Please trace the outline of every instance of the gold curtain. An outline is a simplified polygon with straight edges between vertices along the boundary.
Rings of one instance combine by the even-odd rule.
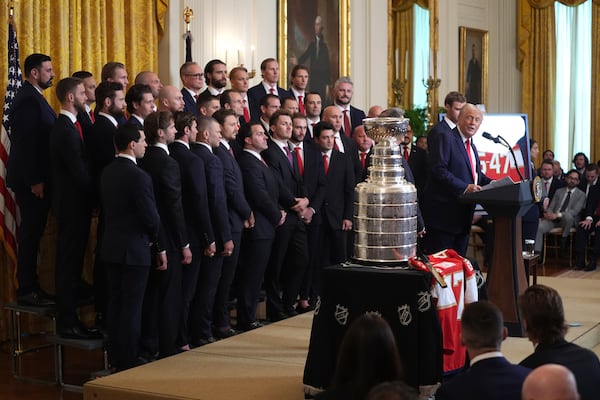
[[[549,149],[554,149],[553,135],[554,131],[554,102],[556,70],[556,54],[555,21],[554,6],[555,0],[519,0],[517,21],[518,31],[518,67],[521,71],[522,83],[521,95],[522,99],[521,110],[529,115],[530,136],[538,142],[540,150]],[[592,29],[592,114],[590,138],[591,142],[591,150],[590,159],[595,160],[600,153],[600,140],[596,140],[594,132],[600,131],[600,111],[598,111],[600,96],[597,92],[599,78],[600,52],[598,48],[600,43],[600,34],[597,29]],[[592,27],[597,27],[600,22],[600,0],[593,0]],[[586,0],[559,0],[562,4],[575,7]]]
[[[389,71],[390,82],[395,79],[406,80],[403,93],[403,102],[400,106],[407,109],[412,107],[411,100],[413,98],[412,75],[412,61],[414,58],[414,42],[413,38],[414,28],[414,14],[413,5],[416,4],[428,10],[429,0],[392,0],[391,9],[391,14],[392,26],[390,27],[391,33],[390,63],[391,67]],[[397,106],[393,91],[389,89],[388,94],[388,104],[391,106]],[[408,63],[406,56],[408,53]]]
[[[15,0],[13,6],[22,67],[26,56],[36,51],[50,55],[56,76],[54,83],[80,69],[90,70],[99,82],[101,69],[107,61],[121,61],[127,66],[130,81],[142,70],[157,71],[159,37],[164,29],[164,20],[169,0]],[[55,225],[51,219],[45,233],[40,254],[40,279],[42,287],[54,293]],[[0,245],[0,305],[13,300],[15,296],[14,275],[14,265]],[[0,10],[0,40],[2,51],[0,59],[0,87],[4,89],[7,84],[7,66],[6,51],[9,3],[3,1]],[[8,338],[7,314],[2,311],[0,319],[0,341]],[[55,109],[60,108],[53,88],[43,93]],[[91,250],[95,247],[91,237],[85,264],[88,275],[92,259]]]

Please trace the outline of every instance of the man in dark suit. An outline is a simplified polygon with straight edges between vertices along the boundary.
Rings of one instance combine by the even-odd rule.
[[[352,160],[349,155],[338,151],[333,148],[334,138],[334,130],[332,124],[322,121],[314,127],[314,133],[316,142],[322,154],[323,164],[327,185],[327,192],[321,209],[323,221],[321,233],[321,248],[320,263],[321,267],[344,262],[347,258],[347,236],[353,225],[353,209],[355,177]]]
[[[227,68],[226,64],[222,61],[218,59],[214,59],[209,61],[206,65],[204,69],[205,80],[207,85],[207,90],[202,94],[209,94],[215,96],[220,97],[224,90],[227,85]]]
[[[123,109],[125,105],[125,97],[122,84],[118,82],[101,82],[95,90],[96,102],[96,120],[85,142],[89,153],[90,159],[93,188],[93,206],[97,208],[101,201],[99,197],[99,184],[101,173],[105,166],[112,162],[115,156],[115,151],[113,139],[118,125],[118,121],[123,115]],[[108,301],[107,296],[107,281],[106,270],[100,258],[96,257],[94,261],[94,298],[97,324],[101,326],[107,310]],[[96,254],[101,253],[102,241],[102,230],[104,226],[104,217],[101,211],[98,218]]]
[[[597,259],[600,254],[600,186],[593,185],[590,190],[586,200],[586,206],[584,210],[582,220],[578,223],[575,238],[574,250],[575,256],[575,270],[582,270],[591,271],[596,269],[596,265]],[[587,266],[585,263],[585,249],[588,243],[590,237],[592,237],[592,247]]]
[[[312,131],[314,126],[321,120],[322,106],[322,99],[318,92],[307,92],[305,102],[305,106],[307,121],[307,133],[304,140],[308,141],[313,142],[313,136]]]
[[[321,215],[316,211],[321,209],[326,193],[326,179],[322,162],[322,156],[314,141],[305,141],[307,129],[307,118],[300,113],[295,113],[292,120],[292,134],[290,140],[290,146],[298,166],[298,171],[303,181],[310,206],[302,219],[306,225],[308,245],[308,265],[305,272],[300,290],[300,300],[296,311],[307,311],[313,307],[316,302],[317,296],[316,287],[319,247],[319,234],[321,223]],[[312,307],[309,303],[309,299],[313,303]]]
[[[126,91],[129,83],[128,78],[128,73],[124,64],[120,62],[112,61],[105,64],[102,69],[101,74],[101,83],[120,83],[124,94]],[[116,118],[119,125],[122,125],[126,123],[126,119],[124,114],[119,114]],[[96,108],[96,113],[98,112],[98,108]]]
[[[155,197],[160,218],[159,241],[164,244],[169,268],[152,270],[144,301],[145,335],[144,342],[145,350],[154,355],[158,347],[159,357],[166,357],[176,353],[181,309],[181,289],[182,269],[192,262],[192,255],[189,244],[182,203],[181,176],[178,163],[169,155],[168,144],[173,143],[176,130],[172,114],[164,111],[149,114],[144,122],[144,129],[149,145],[144,157],[140,162],[140,167],[146,171],[152,179]]]
[[[95,121],[95,116],[91,106],[96,102],[95,91],[97,85],[94,77],[90,71],[78,71],[72,74],[72,77],[78,78],[82,80],[84,84],[85,92],[87,99],[85,103],[85,110],[77,114],[77,119],[81,124],[84,136],[84,139],[86,139]]]
[[[238,117],[234,111],[222,109],[212,115],[220,125],[222,137],[218,146],[213,148],[214,154],[220,159],[223,166],[225,190],[227,200],[226,204],[228,211],[230,228],[234,247],[231,256],[224,258],[221,276],[215,298],[213,328],[213,332],[216,338],[227,338],[236,333],[231,327],[227,305],[229,298],[230,288],[234,279],[241,247],[243,229],[256,225],[254,216],[244,194],[244,189],[242,173],[234,155],[232,144],[236,143],[236,137],[238,133]]]
[[[191,113],[198,117],[200,114],[197,105],[197,99],[204,88],[204,73],[200,65],[195,62],[190,61],[183,64],[180,68],[180,77],[183,84],[181,91],[185,105],[183,110]]]
[[[566,181],[557,178],[553,176],[553,162],[549,159],[544,159],[540,168],[540,176],[542,180],[543,200],[539,203],[540,209],[540,215],[546,211],[557,189],[561,188],[566,186]]]
[[[296,100],[298,106],[298,110],[301,114],[306,116],[306,110],[305,106],[306,100],[306,90],[309,79],[309,69],[304,65],[300,64],[294,66],[291,73],[291,85],[288,91],[292,99]]]
[[[57,84],[56,95],[61,104],[61,110],[50,136],[50,155],[54,190],[52,196],[52,209],[58,223],[58,235],[55,276],[57,311],[57,331],[63,337],[80,339],[101,338],[100,332],[92,332],[83,326],[76,314],[78,290],[83,267],[83,261],[90,227],[92,194],[92,184],[87,151],[83,142],[83,131],[76,117],[77,113],[86,111],[84,106],[86,98],[83,82],[77,78],[64,78]]]
[[[278,86],[279,74],[279,66],[278,61],[273,58],[267,58],[261,62],[260,68],[263,80],[258,84],[250,88],[247,93],[249,104],[251,120],[257,121],[261,115],[259,106],[262,98],[267,94],[271,94],[283,98],[291,96],[286,90]]]
[[[343,135],[350,138],[353,130],[356,126],[361,125],[366,117],[364,111],[355,107],[350,104],[353,94],[353,82],[348,76],[341,77],[335,82],[333,90],[334,105],[338,107],[342,114],[343,130]]]
[[[205,168],[207,187],[209,211],[216,239],[216,252],[213,257],[203,256],[202,265],[196,295],[193,301],[191,317],[191,334],[192,344],[196,346],[204,345],[215,341],[213,334],[213,316],[215,300],[223,265],[224,258],[231,257],[234,251],[234,243],[230,225],[224,174],[222,161],[213,153],[213,148],[218,147],[220,143],[221,129],[217,121],[211,117],[201,116],[198,120],[198,133],[196,137],[196,141],[191,150],[203,160]]]
[[[125,96],[125,100],[130,116],[126,124],[131,124],[135,126],[140,130],[143,130],[143,126],[144,120],[150,113],[154,112],[155,105],[150,86],[142,84],[134,84],[127,92]]]
[[[236,279],[237,305],[237,329],[243,331],[255,329],[263,326],[256,319],[256,310],[260,289],[272,249],[272,245],[276,234],[276,227],[284,225],[287,214],[282,207],[288,209],[296,203],[294,197],[278,178],[262,158],[260,154],[268,148],[267,137],[260,123],[251,122],[242,129],[241,135],[244,139],[244,149],[238,159],[243,178],[245,195],[253,211],[255,219],[255,225],[244,231],[240,261],[240,266]]]
[[[354,162],[355,175],[356,183],[364,182],[368,175],[368,169],[371,164],[371,151],[374,142],[367,135],[363,125],[355,127],[353,134],[353,138],[356,143],[358,152],[356,157],[353,158]]]
[[[451,91],[445,96],[444,105],[446,114],[443,119],[435,124],[427,135],[427,146],[431,147],[441,134],[449,134],[455,128],[458,118],[459,113],[467,101],[465,96],[459,92]]]
[[[331,80],[331,69],[328,47],[324,40],[323,33],[322,16],[316,16],[314,26],[314,40],[311,41],[303,54],[297,60],[298,64],[309,64],[311,76],[309,90],[318,92],[324,100],[328,95],[328,86]]]
[[[580,190],[581,190],[585,193],[587,198],[590,189],[598,183],[599,171],[598,164],[588,164],[585,169],[585,173],[583,175],[579,185]]]
[[[462,194],[481,190],[481,186],[488,184],[491,180],[482,172],[477,151],[471,140],[479,128],[483,119],[483,112],[473,105],[467,104],[462,108],[457,121],[457,125],[451,134],[440,135],[434,146],[430,146],[430,173],[425,190],[423,203],[421,208],[424,217],[427,234],[424,238],[424,245],[426,253],[432,253],[449,248],[455,249],[462,256],[466,255],[474,209],[474,205],[461,203],[458,197]]]
[[[343,153],[355,154],[357,148],[355,141],[345,135],[343,130],[344,118],[343,114],[339,107],[331,105],[324,108],[321,120],[328,122],[334,126],[334,149]]]
[[[183,268],[182,273],[181,291],[182,299],[180,326],[177,343],[180,349],[189,351],[191,340],[189,333],[189,320],[191,303],[195,295],[200,271],[202,256],[213,257],[216,252],[215,238],[209,213],[207,187],[204,164],[202,160],[190,150],[190,143],[195,141],[197,133],[197,123],[196,118],[193,114],[185,112],[177,112],[175,116],[175,124],[177,131],[174,142],[169,145],[170,155],[178,162],[181,174],[182,194],[182,202],[192,257],[192,262]]]
[[[597,355],[588,349],[583,348],[573,343],[569,343],[565,339],[567,328],[565,321],[562,300],[558,292],[553,288],[543,285],[533,285],[525,290],[519,297],[518,304],[525,322],[526,331],[529,339],[535,347],[534,353],[520,362],[522,366],[533,369],[541,365],[552,363],[565,366],[575,375],[578,390],[582,400],[593,399],[597,398],[600,391],[600,363]]]
[[[271,133],[270,120],[272,116],[275,112],[279,111],[281,107],[281,99],[275,95],[267,94],[261,98],[259,105],[260,111],[260,118],[254,121],[260,122],[268,136],[271,137]]]
[[[466,347],[471,363],[469,369],[444,382],[435,395],[436,400],[457,399],[471,400],[480,399],[498,400],[521,399],[521,387],[530,369],[520,366],[511,364],[501,353],[501,344],[507,335],[507,331],[503,324],[502,313],[495,304],[485,301],[480,301],[466,305],[462,314],[461,325],[461,340]]]
[[[48,184],[50,167],[49,154],[49,140],[51,131],[56,119],[56,114],[42,95],[42,91],[52,86],[52,80],[55,76],[52,67],[51,58],[47,55],[35,53],[28,56],[24,64],[25,81],[15,97],[12,107],[10,118],[11,123],[10,130],[11,149],[7,167],[7,186],[14,191],[20,211],[21,220],[17,238],[18,247],[17,258],[17,300],[21,303],[38,306],[54,304],[49,295],[40,288],[37,273],[37,257],[40,240],[46,226],[51,194],[51,189]]]
[[[110,299],[108,309],[109,360],[112,366],[119,370],[130,368],[139,364],[142,317],[142,306],[151,264],[160,269],[166,268],[166,255],[157,242],[160,222],[151,179],[145,172],[136,165],[136,159],[144,156],[146,145],[144,133],[131,126],[124,125],[115,132],[114,140],[118,153],[115,159],[103,170],[101,178],[102,211],[106,219],[102,240],[106,245],[98,256],[107,264]],[[153,264],[151,246],[156,253],[157,261]]]
[[[286,208],[287,216],[284,224],[277,228],[276,236],[273,246],[265,278],[265,287],[267,294],[267,316],[272,321],[277,321],[297,314],[294,307],[304,273],[308,263],[307,235],[302,216],[306,218],[307,209],[310,205],[306,190],[295,159],[289,147],[288,141],[291,137],[292,129],[292,120],[290,114],[280,111],[271,116],[271,125],[272,137],[268,143],[268,149],[262,152],[262,156],[285,186],[298,200],[298,204],[290,208]]]

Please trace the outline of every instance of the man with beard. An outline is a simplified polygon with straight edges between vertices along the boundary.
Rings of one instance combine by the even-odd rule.
[[[37,273],[37,256],[40,240],[46,225],[50,194],[48,184],[49,161],[48,148],[50,132],[55,122],[56,114],[42,95],[42,91],[51,86],[54,75],[50,56],[36,53],[27,57],[24,64],[25,81],[14,99],[10,117],[11,122],[10,129],[11,150],[8,161],[6,181],[8,186],[15,192],[17,204],[20,210],[21,222],[18,234],[17,275],[18,282],[17,299],[20,303],[37,306],[46,306],[53,303],[47,294],[40,288]]]
[[[207,63],[204,69],[205,80],[207,85],[207,90],[203,93],[210,94],[214,96],[220,96],[223,92],[227,84],[227,69],[226,64],[222,61],[217,59],[213,59]]]
[[[343,118],[343,131],[345,136],[351,137],[353,129],[357,126],[362,124],[362,120],[366,118],[364,111],[355,107],[350,105],[353,94],[353,82],[349,77],[345,76],[340,78],[335,82],[333,90],[334,104],[342,112]]]
[[[83,82],[87,99],[85,103],[85,111],[77,113],[77,119],[82,126],[84,136],[84,140],[88,136],[95,120],[95,116],[90,106],[97,100],[95,98],[96,80],[90,71],[83,71],[78,71],[72,74],[72,77],[81,79]]]
[[[61,104],[60,114],[55,124],[50,137],[50,152],[52,171],[52,180],[55,186],[52,198],[52,209],[58,221],[58,235],[56,263],[56,276],[57,328],[58,334],[66,338],[85,339],[101,338],[100,332],[88,330],[79,320],[76,313],[78,288],[81,277],[90,224],[92,184],[88,160],[87,150],[84,145],[82,129],[76,118],[77,113],[85,111],[86,96],[83,81],[77,78],[66,78],[59,81],[56,91],[57,97]]]
[[[90,159],[92,181],[93,205],[97,207],[100,203],[99,194],[99,181],[103,168],[115,159],[115,151],[113,140],[118,124],[117,120],[123,118],[123,109],[125,102],[123,87],[121,83],[113,82],[101,82],[95,90],[97,116],[93,127],[86,139],[86,143]],[[96,315],[97,325],[103,325],[107,307],[107,281],[106,272],[99,257],[95,257],[94,270],[94,284]],[[102,241],[101,240],[104,223],[102,212],[98,219],[96,254],[100,254]]]

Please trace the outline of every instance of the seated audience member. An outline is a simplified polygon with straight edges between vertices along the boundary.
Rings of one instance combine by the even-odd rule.
[[[467,349],[471,364],[468,370],[443,383],[435,395],[436,400],[454,399],[459,400],[477,400],[481,399],[492,400],[501,400],[520,399],[522,384],[530,370],[524,367],[512,364],[501,354],[501,344],[507,335],[507,330],[503,325],[503,319],[501,311],[492,303],[485,301],[480,301],[466,305],[462,315],[461,325],[462,329],[461,338]]]
[[[543,159],[555,160],[554,159],[555,156],[553,151],[549,149],[547,149],[543,152],[542,156],[542,160]]]
[[[598,164],[589,164],[586,168],[583,177],[580,182],[579,187],[586,195],[586,199],[591,188],[596,185],[598,181],[599,171]]]
[[[575,169],[579,172],[580,176],[580,178],[582,181],[585,175],[586,168],[589,164],[589,160],[586,154],[582,152],[577,152],[574,156],[572,161]]]
[[[366,398],[368,400],[416,400],[419,398],[419,394],[416,389],[401,381],[393,381],[391,382],[384,382],[379,384],[370,390]]]
[[[572,371],[577,381],[577,387],[582,400],[591,399],[597,399],[600,393],[600,362],[594,352],[564,340],[567,329],[561,297],[555,289],[542,285],[533,285],[525,290],[518,300],[519,307],[523,316],[528,337],[535,347],[534,353],[523,360],[520,365],[530,368],[536,368],[544,364],[554,363],[562,365]]]
[[[537,368],[530,373],[523,383],[522,396],[522,400],[579,400],[580,396],[578,392],[575,377],[569,369],[561,365],[555,364],[547,364]]]
[[[563,170],[559,161],[555,159],[552,160],[553,168],[553,174],[556,179],[560,180],[564,180],[566,176]]]
[[[376,313],[365,313],[353,321],[345,335],[340,346],[336,366],[330,387],[325,391],[317,395],[316,399],[322,400],[329,399],[364,399],[371,388],[381,382],[401,380],[405,377],[394,336],[388,323]]]
[[[592,271],[596,269],[596,263],[600,250],[600,186],[593,185],[591,188],[587,197],[585,210],[582,214],[582,220],[578,223],[575,237],[574,250],[576,263],[574,269],[579,270]],[[589,260],[587,264],[585,262],[585,249],[591,236],[592,248],[589,256]]]
[[[559,179],[554,176],[553,161],[549,159],[544,159],[541,165],[540,170],[540,176],[542,180],[543,199],[540,203],[540,212],[544,212],[548,207],[557,189],[565,186],[566,184],[564,180]]]
[[[561,240],[561,251],[566,252],[570,228],[574,227],[578,223],[579,214],[583,209],[585,205],[585,195],[577,186],[579,183],[579,173],[575,170],[571,170],[567,175],[566,181],[568,186],[556,190],[556,193],[546,211],[544,211],[543,216],[539,224],[536,236],[535,250],[541,253],[543,242],[543,235],[555,227],[559,227],[563,229]]]

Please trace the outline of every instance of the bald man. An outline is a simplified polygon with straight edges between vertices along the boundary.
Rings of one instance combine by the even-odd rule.
[[[166,85],[160,90],[157,101],[158,103],[158,111],[169,111],[173,113],[179,111],[183,111],[185,105],[184,101],[183,96],[180,90],[174,86],[170,85]]]
[[[522,400],[578,400],[580,399],[575,378],[572,372],[564,366],[556,364],[546,364],[533,370],[524,381],[522,389]]]
[[[374,105],[370,107],[367,114],[367,118],[371,118],[378,117],[381,113],[383,110],[384,109],[380,106],[378,105]]]

